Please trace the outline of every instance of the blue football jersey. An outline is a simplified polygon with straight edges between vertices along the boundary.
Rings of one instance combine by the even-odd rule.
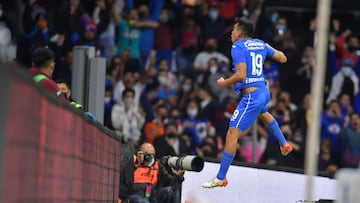
[[[263,73],[263,66],[264,62],[267,57],[271,57],[276,53],[273,49],[266,45],[264,41],[257,39],[249,38],[236,41],[232,46],[231,55],[232,55],[233,63],[234,68],[233,69],[234,73],[236,70],[236,65],[242,63],[246,63],[246,79],[240,82],[236,83],[234,88],[236,93],[240,94],[242,89],[249,87],[258,87],[265,86],[265,79]]]

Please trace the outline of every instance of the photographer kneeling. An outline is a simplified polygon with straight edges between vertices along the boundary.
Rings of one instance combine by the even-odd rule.
[[[122,159],[121,163],[120,184],[119,202],[124,203],[173,203],[180,200],[177,200],[179,192],[175,193],[175,191],[179,191],[183,179],[184,171],[180,170],[174,171],[167,163],[168,158],[160,158],[161,161],[155,160],[155,147],[149,143],[145,143],[141,145],[139,150],[133,156],[132,161],[123,161],[128,159]],[[130,156],[124,153],[120,156]]]

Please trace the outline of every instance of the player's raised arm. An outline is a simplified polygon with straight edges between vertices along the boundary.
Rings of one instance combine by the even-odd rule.
[[[267,48],[273,49],[275,53],[274,54],[271,58],[276,61],[280,63],[285,63],[287,62],[287,58],[283,52],[276,49],[272,47],[268,44],[265,44],[269,47]]]

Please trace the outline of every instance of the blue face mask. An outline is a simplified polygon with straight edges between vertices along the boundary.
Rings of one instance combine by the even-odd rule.
[[[215,10],[211,10],[213,11],[210,11],[208,15],[210,19],[215,20],[218,18],[218,12]]]
[[[343,75],[343,76],[347,77],[351,76],[351,75],[353,71],[350,67],[343,67],[342,69],[341,67],[341,72]]]
[[[275,23],[278,18],[279,14],[278,16],[278,13],[273,13],[271,16],[271,22],[274,23]]]

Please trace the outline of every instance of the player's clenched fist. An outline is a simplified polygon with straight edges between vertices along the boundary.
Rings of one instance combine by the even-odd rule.
[[[220,77],[217,81],[217,85],[221,87],[227,86],[225,84],[225,79],[222,77]]]

